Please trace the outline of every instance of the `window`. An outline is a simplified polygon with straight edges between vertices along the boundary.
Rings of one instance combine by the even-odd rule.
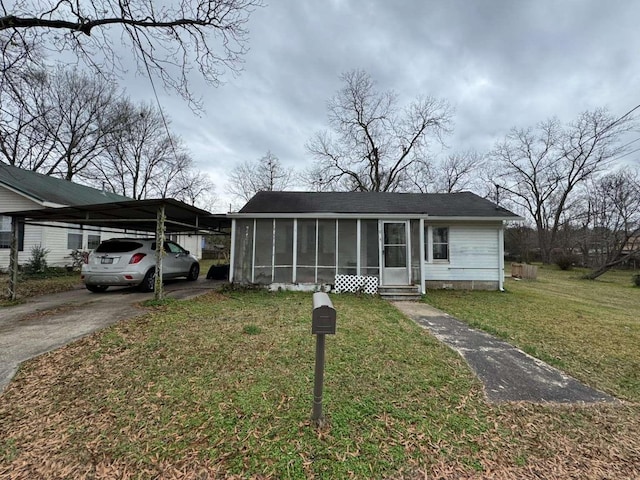
[[[0,215],[0,248],[7,249],[11,247],[11,217],[5,216]]]
[[[93,250],[97,248],[100,244],[101,240],[101,238],[99,234],[89,234],[88,236],[87,247],[88,249]]]
[[[449,230],[448,227],[434,227],[432,230],[432,234],[433,242],[432,240],[433,252],[433,260],[449,260],[449,245],[448,234]]]
[[[166,241],[164,245],[165,251],[172,254],[185,254],[187,250],[185,250],[177,244],[170,241]]]
[[[68,232],[67,245],[67,249],[73,250],[78,249],[78,250],[82,249],[83,233],[81,232]]]

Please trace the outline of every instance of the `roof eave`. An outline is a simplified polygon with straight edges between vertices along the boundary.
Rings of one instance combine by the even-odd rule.
[[[517,222],[524,221],[523,217],[515,216],[438,216],[421,213],[395,214],[387,213],[341,213],[327,212],[305,213],[237,213],[226,214],[230,218],[240,219],[247,218],[296,218],[357,219],[428,219],[432,221],[500,221]]]
[[[7,189],[12,192],[27,198],[37,203],[44,205],[46,201],[42,198],[36,195],[31,192],[25,190],[8,183],[0,181],[0,185],[4,186]]]

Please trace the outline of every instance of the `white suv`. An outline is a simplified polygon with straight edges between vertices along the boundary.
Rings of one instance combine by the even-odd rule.
[[[137,286],[141,290],[146,292],[153,291],[155,280],[155,259],[156,241],[152,238],[141,239],[137,238],[116,238],[103,241],[89,256],[86,264],[82,266],[81,278],[89,291],[98,293],[106,291],[109,286]],[[200,270],[198,260],[186,250],[176,243],[171,241],[164,241],[163,279],[183,277],[190,281],[197,280]]]

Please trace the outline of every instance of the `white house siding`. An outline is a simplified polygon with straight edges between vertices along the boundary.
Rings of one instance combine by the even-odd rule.
[[[497,288],[503,273],[500,267],[499,249],[499,231],[502,227],[497,223],[482,225],[434,225],[436,226],[449,226],[449,261],[427,261],[425,267],[425,279],[427,283],[427,288]]]
[[[0,185],[0,212],[9,212],[41,208],[41,205],[20,194],[19,194]],[[42,243],[42,231],[41,227],[33,226],[25,226],[24,243],[24,250],[19,252],[19,263],[24,263],[30,258],[32,245],[38,245]],[[0,248],[0,271],[4,271],[8,269],[10,252],[10,248]]]
[[[190,234],[180,234],[175,236],[175,241],[180,245],[187,250],[192,254],[198,259],[202,259],[202,235]]]

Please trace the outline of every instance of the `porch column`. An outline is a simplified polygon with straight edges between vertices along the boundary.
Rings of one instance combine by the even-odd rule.
[[[10,253],[9,264],[9,277],[8,296],[10,300],[16,300],[17,296],[18,266],[19,240],[19,218],[12,216],[11,225]]]
[[[420,264],[420,287],[422,295],[426,294],[425,269],[425,245],[424,224],[424,220],[422,217],[419,221],[419,240]]]

